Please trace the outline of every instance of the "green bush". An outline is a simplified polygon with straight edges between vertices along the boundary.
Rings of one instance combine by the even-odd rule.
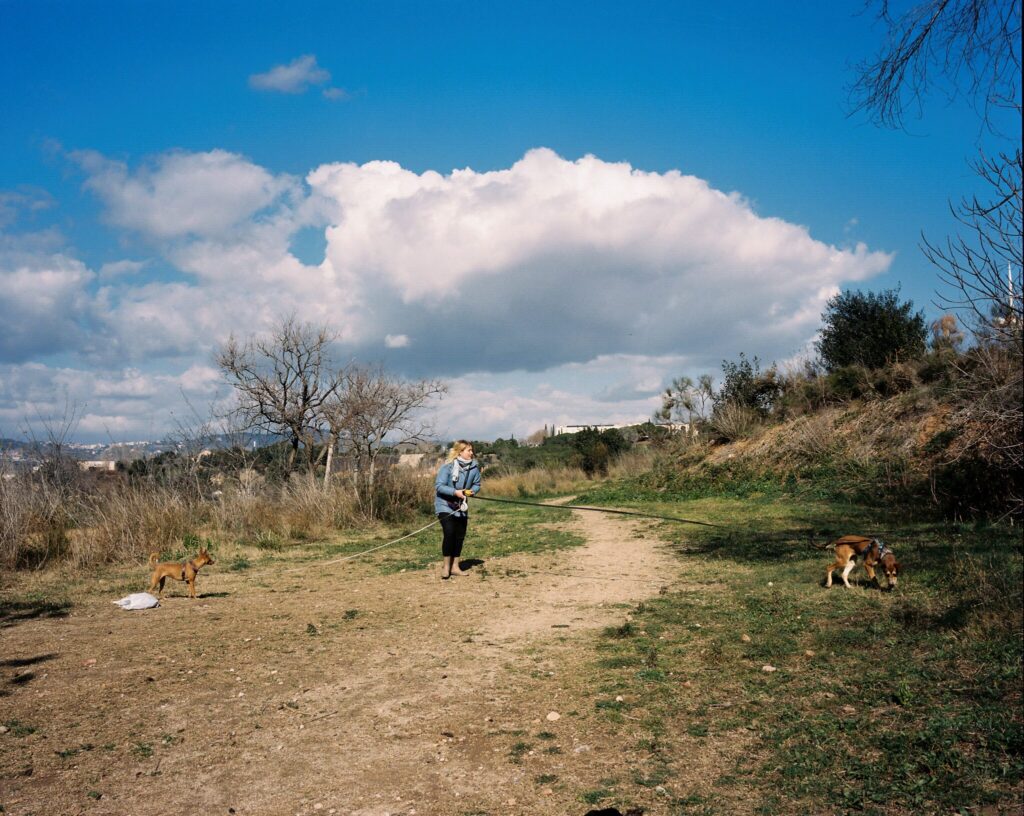
[[[827,371],[831,372],[841,368],[857,364],[873,369],[878,369],[893,361],[918,359],[925,354],[927,333],[923,312],[912,313],[913,304],[909,301],[900,304],[898,288],[877,293],[853,291],[843,292],[830,299],[822,316],[823,326],[821,338],[816,344],[821,359]]]
[[[829,373],[826,378],[826,392],[830,401],[837,402],[845,402],[872,394],[871,373],[865,366],[858,364],[852,364],[837,369]]]

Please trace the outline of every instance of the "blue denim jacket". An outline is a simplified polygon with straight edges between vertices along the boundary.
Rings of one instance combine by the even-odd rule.
[[[454,495],[455,489],[462,490],[469,489],[475,494],[479,492],[481,487],[481,472],[478,462],[474,459],[469,465],[461,470],[457,484],[452,482],[452,472],[453,462],[446,463],[439,469],[435,482],[435,514],[450,513],[456,516],[465,516],[469,514],[459,510],[462,501]]]

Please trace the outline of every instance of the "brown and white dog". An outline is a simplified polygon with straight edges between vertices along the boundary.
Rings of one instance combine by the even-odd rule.
[[[874,567],[879,567],[884,571],[890,590],[897,585],[897,576],[901,568],[891,550],[879,539],[855,535],[847,535],[836,540],[831,546],[835,552],[835,560],[827,569],[825,587],[832,587],[832,574],[835,569],[842,568],[842,579],[845,586],[850,587],[848,576],[855,567],[857,557],[863,557],[865,569],[870,579],[877,581]]]

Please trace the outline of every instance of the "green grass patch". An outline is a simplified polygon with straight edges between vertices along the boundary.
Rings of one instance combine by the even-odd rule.
[[[585,542],[579,535],[551,527],[569,520],[571,511],[563,510],[478,503],[472,509],[462,558],[463,562],[497,558],[515,553],[543,553],[578,546]],[[367,556],[375,560],[380,571],[385,574],[422,569],[437,563],[440,559],[441,530],[438,524],[415,536]],[[421,518],[407,527],[391,527],[377,531],[372,535],[338,544],[326,545],[320,548],[320,555],[330,557],[356,553],[411,533],[429,521]],[[478,570],[483,565],[469,565]]]
[[[533,749],[532,744],[522,741],[518,741],[511,746],[509,753],[509,757],[512,762],[517,763],[521,762],[523,756]]]
[[[154,751],[152,744],[143,742],[137,742],[132,747],[131,752],[139,761],[153,757]]]
[[[1024,772],[1024,717],[1022,713],[1022,543],[1018,531],[1007,526],[953,525],[864,506],[763,495],[741,501],[732,496],[679,501],[638,502],[630,506],[726,525],[727,530],[659,524],[659,532],[679,552],[684,572],[680,585],[632,610],[623,625],[608,627],[596,643],[593,684],[609,724],[634,733],[639,721],[648,734],[639,740],[651,759],[633,773],[632,785],[649,788],[671,778],[676,757],[739,738],[750,742],[734,766],[720,767],[715,786],[766,813],[849,812],[892,814],[971,812],[986,805],[1018,807]],[[852,588],[821,586],[831,553],[815,548],[844,533],[876,534],[891,546],[905,568],[898,588],[890,593],[868,580],[861,567],[851,575]],[[622,719],[615,695],[628,699],[630,720]],[[712,805],[701,800],[679,812],[701,812]],[[621,506],[627,497],[609,492]]]
[[[21,722],[15,719],[4,721],[4,726],[8,729],[10,734],[15,737],[24,737],[35,733],[37,729],[33,726]]]
[[[604,788],[599,788],[586,791],[580,794],[580,800],[584,803],[590,805],[596,804],[610,797],[613,793],[609,790]]]

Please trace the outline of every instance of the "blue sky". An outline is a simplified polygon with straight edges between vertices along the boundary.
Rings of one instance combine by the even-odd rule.
[[[408,376],[444,377],[453,391],[436,412],[439,435],[525,435],[543,424],[640,420],[650,415],[662,387],[675,376],[714,370],[741,351],[779,362],[799,356],[816,331],[822,303],[836,289],[897,286],[932,318],[938,279],[918,249],[921,233],[940,238],[954,229],[947,202],[974,191],[968,159],[992,141],[966,103],[934,97],[904,131],[881,130],[848,110],[854,63],[877,51],[885,34],[859,3],[733,3],[721,11],[696,3],[367,3],[0,2],[0,198],[0,308],[9,338],[0,341],[0,435],[12,436],[68,399],[81,406],[81,439],[139,438],[165,433],[188,401],[204,406],[219,393],[212,351],[230,333],[260,331],[287,309],[333,324],[341,335],[339,355],[383,363]]]

